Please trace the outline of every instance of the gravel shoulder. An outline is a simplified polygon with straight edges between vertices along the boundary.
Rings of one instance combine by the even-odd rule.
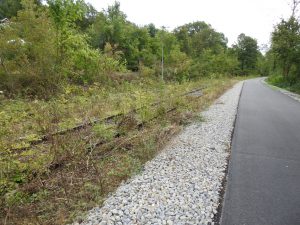
[[[222,182],[224,178],[230,152],[231,136],[233,130],[236,113],[243,82],[240,82],[222,96],[206,111],[201,114],[206,122],[196,122],[185,128],[185,130],[170,142],[170,144],[154,159],[146,164],[143,171],[121,186],[105,202],[102,208],[95,208],[90,211],[86,219],[82,224],[88,225],[101,224],[210,224],[217,213],[220,199],[220,192],[222,189]]]

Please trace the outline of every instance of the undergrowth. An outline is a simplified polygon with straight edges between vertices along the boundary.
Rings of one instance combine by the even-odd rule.
[[[66,88],[66,93],[58,98],[47,101],[11,100],[1,99],[0,122],[1,129],[0,140],[0,224],[64,224],[82,220],[86,211],[97,205],[101,205],[106,196],[117,188],[121,183],[142,170],[144,163],[153,158],[173,136],[177,133],[186,125],[195,120],[204,121],[197,113],[206,108],[214,100],[235,83],[238,79],[221,78],[217,79],[203,79],[195,82],[175,83],[168,83],[137,80],[119,85],[115,89],[108,87],[94,86],[83,88],[72,86]],[[47,141],[41,144],[30,146],[29,140],[37,139],[39,135],[45,135],[64,128],[69,128],[79,123],[84,123],[93,119],[116,114],[121,112],[126,114],[112,121],[94,124],[83,129],[61,135],[54,136]],[[178,96],[183,93],[199,87],[205,87],[202,96]],[[128,113],[135,108],[142,108],[134,113]],[[155,102],[160,102],[154,106],[149,106]]]
[[[280,75],[274,75],[269,77],[268,76],[267,82],[275,86],[286,89],[292,92],[294,92],[300,94],[300,80],[295,78],[288,78],[288,79]]]

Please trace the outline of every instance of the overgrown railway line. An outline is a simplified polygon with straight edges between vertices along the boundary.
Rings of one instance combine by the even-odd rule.
[[[154,107],[164,103],[166,101],[158,101],[153,103],[148,106],[144,106],[136,108],[125,113],[120,113],[113,115],[100,119],[93,119],[86,123],[83,123],[73,127],[61,130],[48,134],[40,136],[34,140],[30,140],[26,142],[26,146],[22,147],[14,148],[9,148],[10,151],[18,151],[18,152],[27,150],[37,145],[49,142],[55,137],[65,135],[74,132],[83,130],[93,126],[93,125],[102,123],[105,124],[109,124],[109,125],[113,124],[117,126],[124,117],[129,116],[136,113],[141,110],[147,107]],[[173,97],[174,99],[187,96],[194,97],[200,97],[204,94],[202,92],[206,87],[201,87],[199,88],[193,89],[189,91],[179,95]],[[135,129],[141,130],[146,123],[151,121],[157,118],[157,115],[147,121],[141,121],[136,125]],[[87,147],[88,152],[89,151],[94,148],[106,143],[108,143],[104,141],[99,141],[94,143]],[[170,113],[177,109],[177,106],[166,109],[165,113]],[[114,138],[120,137],[122,135],[119,133],[114,134]],[[18,139],[23,142],[24,138],[22,137]]]

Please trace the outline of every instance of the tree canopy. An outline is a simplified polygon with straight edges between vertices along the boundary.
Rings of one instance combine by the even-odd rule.
[[[243,73],[247,73],[250,71],[254,71],[257,66],[257,62],[259,54],[259,50],[258,45],[256,40],[251,37],[247,36],[243,33],[238,36],[238,40],[236,46],[235,44],[234,48],[236,51],[241,70]]]
[[[21,0],[1,0],[0,3],[0,20],[4,19],[5,18],[11,18],[16,16],[18,11],[22,9],[22,5]],[[41,0],[34,0],[34,3],[40,5],[41,5]]]
[[[279,63],[282,68],[284,77],[288,77],[292,66],[298,67],[298,65],[300,58],[300,25],[296,18],[291,17],[286,21],[282,19],[280,23],[276,27],[272,34],[272,50],[278,60]]]
[[[181,81],[209,75],[235,75],[249,73],[255,71],[258,52],[257,43],[254,39],[245,35],[240,35],[237,45],[233,48],[227,47],[227,39],[223,33],[218,32],[209,24],[199,21],[180,26],[173,31],[169,31],[164,28],[158,28],[153,24],[139,26],[127,20],[126,14],[120,10],[120,4],[116,2],[105,10],[99,12],[91,5],[86,3],[82,0],[47,0],[47,5],[41,5],[40,1],[32,0],[3,0],[0,5],[0,11],[2,17],[10,17],[13,23],[5,27],[0,38],[0,88],[7,91],[8,95],[19,93],[23,95],[44,96],[52,95],[47,90],[53,93],[58,92],[62,83],[89,84],[95,82],[105,82],[110,79],[111,74],[122,71],[132,71],[158,78],[161,77],[161,65],[163,56],[165,79]],[[39,81],[33,87],[30,82]]]
[[[271,45],[269,50],[266,55],[265,60],[265,68],[268,74],[273,76],[273,83],[277,85],[289,86],[298,86],[294,89],[299,92],[300,74],[300,26],[298,12],[299,1],[293,0],[292,5],[291,16],[286,19],[282,18],[280,22],[276,25],[271,35]]]

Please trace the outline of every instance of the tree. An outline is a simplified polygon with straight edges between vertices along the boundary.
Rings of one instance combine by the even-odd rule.
[[[292,16],[286,21],[283,18],[281,21],[275,28],[272,34],[272,45],[271,47],[283,71],[283,75],[287,78],[289,76],[292,66],[294,65],[298,66],[300,58],[300,25],[296,18]]]
[[[240,63],[240,67],[243,74],[246,74],[255,71],[256,67],[257,67],[257,63],[259,52],[257,41],[251,37],[247,36],[243,33],[238,36],[238,40],[236,45],[234,45],[234,49],[236,50],[237,57]]]
[[[66,55],[65,54],[66,50],[67,52],[67,47],[66,42],[72,34],[74,26],[75,26],[75,22],[82,19],[85,13],[85,7],[83,0],[47,0],[48,5],[50,13],[54,23],[56,31],[56,42],[57,50],[56,48],[58,62],[56,63],[61,64]]]
[[[147,26],[146,26],[151,37],[154,38],[156,35],[158,31],[158,30],[152,22],[151,24],[150,24]]]
[[[210,49],[215,55],[221,52],[225,49],[227,44],[227,40],[223,34],[215,31],[210,25],[201,21],[197,21],[199,22],[190,23],[177,28],[176,28],[174,32],[181,45],[181,50],[187,54],[193,57],[200,57],[202,53],[206,50]]]
[[[22,7],[21,0],[1,0],[0,3],[0,20],[4,19],[5,18],[11,18],[16,16],[18,11],[22,9]],[[41,5],[41,1],[39,0],[35,0],[34,3],[38,5]]]
[[[20,0],[2,0],[0,3],[0,19],[9,18],[10,18],[17,15],[17,13],[21,8],[22,6]]]
[[[231,74],[229,75],[237,74],[237,59],[236,55],[232,54],[228,51],[227,44],[227,39],[222,32],[220,33],[213,29],[211,25],[201,21],[192,23],[186,24],[175,29],[174,33],[178,40],[179,41],[181,50],[193,59],[191,65],[190,73],[190,77],[207,76],[213,74]]]
[[[291,17],[295,18],[296,16],[296,12],[297,14],[298,7],[300,3],[300,1],[298,0],[292,0],[292,13]]]
[[[145,27],[140,27],[126,20],[126,16],[120,9],[120,4],[115,1],[114,5],[108,7],[108,9],[102,12],[98,13],[94,23],[89,27],[88,32],[91,37],[90,43],[95,48],[103,50],[109,44],[112,48],[113,54],[116,52],[122,56],[122,61],[127,64],[127,68],[131,70],[137,71],[141,64],[148,66],[152,66],[155,64],[157,51],[160,45],[157,46],[157,37],[158,31],[153,24]]]
[[[98,14],[98,12],[91,4],[83,2],[83,7],[85,8],[85,12],[82,18],[79,18],[76,22],[76,23],[81,29],[84,33],[86,31],[88,27],[94,23]]]
[[[55,53],[54,32],[54,28],[52,23],[44,9],[37,6],[33,0],[24,0],[22,3],[22,10],[19,11],[17,17],[13,19],[11,24],[1,31],[0,40],[0,57],[2,62],[2,66],[0,66],[0,88],[6,91],[7,95],[14,94],[23,94],[27,96],[38,96],[44,98],[54,93],[58,90],[60,78],[53,70],[54,58]]]
[[[91,37],[91,42],[92,46],[96,48],[103,49],[107,42],[113,46],[117,46],[120,48],[126,42],[125,39],[129,36],[127,35],[132,28],[131,24],[126,21],[126,16],[120,9],[120,4],[116,1],[115,4],[111,6],[106,10],[97,14],[95,21],[90,27],[88,31]]]

